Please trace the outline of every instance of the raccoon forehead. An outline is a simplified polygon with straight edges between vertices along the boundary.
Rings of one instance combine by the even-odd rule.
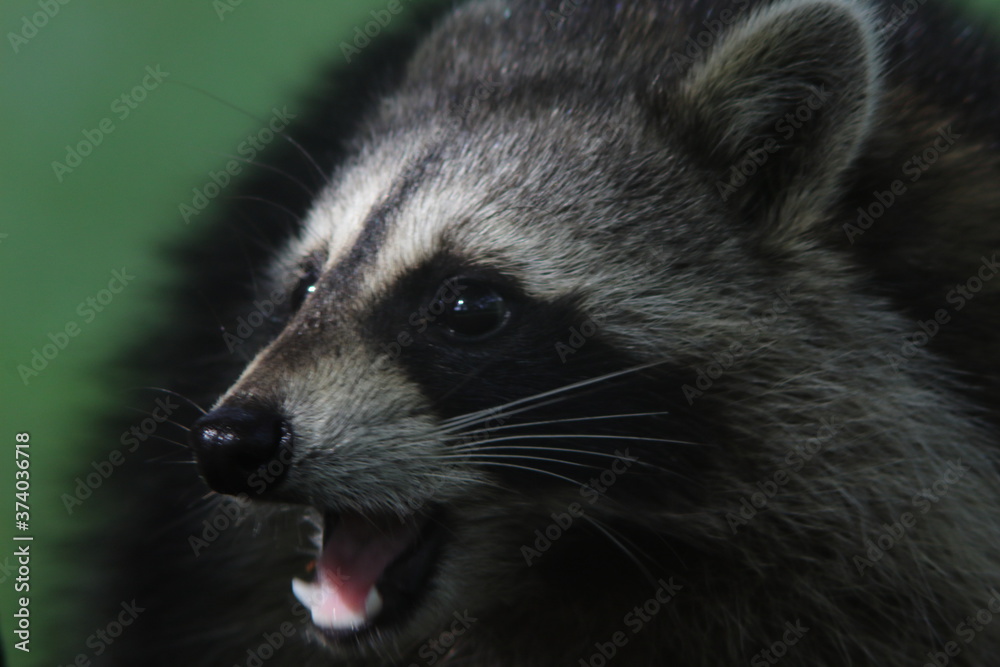
[[[354,262],[365,269],[349,271],[354,294],[373,294],[444,254],[479,268],[489,268],[514,277],[529,295],[549,299],[599,288],[607,277],[647,276],[654,257],[658,263],[680,247],[667,239],[711,238],[704,211],[685,190],[692,187],[675,157],[661,150],[654,170],[661,182],[639,182],[651,156],[636,148],[640,138],[569,132],[560,120],[561,132],[544,124],[516,134],[508,131],[461,139],[433,130],[385,143],[377,150],[371,149],[347,166],[315,205],[289,258],[322,255],[324,273]],[[618,173],[610,173],[606,166],[614,161],[627,163]],[[686,234],[685,227],[700,224],[699,235]],[[650,211],[655,209],[658,225],[634,223],[649,222]],[[659,248],[652,248],[650,235],[660,235]]]
[[[407,167],[421,158],[417,150],[408,150],[412,145],[404,141],[399,142],[395,151],[365,151],[351,159],[336,172],[315,199],[297,235],[284,252],[277,257],[272,268],[272,277],[280,283],[288,275],[297,273],[306,257],[320,260],[316,270],[327,270],[345,259],[357,243],[374,208],[392,192],[395,183],[400,182]]]
[[[358,297],[378,294],[416,270],[431,266],[444,255],[456,261],[460,271],[492,270],[515,279],[527,294],[541,298],[554,298],[570,292],[580,292],[580,276],[595,276],[595,256],[587,241],[553,222],[542,209],[490,197],[471,183],[413,182],[413,174],[401,173],[400,180],[371,202],[351,204],[350,217],[341,217],[332,224],[325,219],[320,224],[334,228],[321,248],[326,255],[323,271],[350,276],[349,291]],[[362,270],[347,269],[353,265],[362,266]],[[314,226],[309,236],[319,235]]]

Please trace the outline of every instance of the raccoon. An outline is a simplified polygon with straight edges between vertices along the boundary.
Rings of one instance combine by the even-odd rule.
[[[481,0],[447,9],[419,39],[396,37],[358,56],[384,74],[370,105],[371,69],[335,90],[275,161],[285,165],[244,184],[263,204],[234,211],[189,254],[196,296],[179,297],[178,326],[152,347],[166,387],[194,405],[187,450],[148,444],[150,465],[124,489],[112,599],[135,599],[145,611],[106,655],[111,664],[208,665],[704,666],[735,665],[993,665],[1000,648],[1000,478],[997,431],[1000,211],[1000,50],[994,37],[936,1],[758,0]]]

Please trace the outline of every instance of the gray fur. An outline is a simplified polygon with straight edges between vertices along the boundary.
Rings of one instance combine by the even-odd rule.
[[[955,283],[964,282],[997,248],[997,136],[975,108],[947,107],[899,75],[909,32],[886,39],[876,26],[888,10],[841,0],[791,0],[748,9],[688,67],[676,55],[724,5],[642,1],[626,3],[473,2],[459,8],[425,40],[399,89],[386,97],[304,224],[304,232],[274,264],[272,278],[289,290],[299,278],[300,259],[314,253],[325,257],[319,287],[219,402],[270,401],[295,424],[297,449],[283,486],[289,499],[323,509],[407,514],[415,507],[445,505],[452,530],[433,588],[408,622],[355,651],[313,643],[286,649],[284,664],[326,664],[331,655],[365,664],[425,664],[418,649],[465,609],[480,620],[443,662],[468,667],[578,665],[623,627],[622,618],[672,577],[684,587],[614,658],[629,666],[747,664],[797,620],[810,629],[782,660],[783,665],[922,665],[949,641],[959,642],[962,664],[988,666],[1000,652],[1000,622],[987,623],[968,644],[955,631],[1000,589],[1000,494],[993,368],[997,363],[992,282],[928,343],[903,360],[899,347]],[[590,558],[581,533],[526,568],[520,548],[581,495],[573,484],[514,493],[472,459],[448,457],[459,443],[437,414],[438,406],[399,360],[382,361],[380,341],[367,339],[367,319],[408,274],[447,252],[514,278],[527,297],[546,304],[572,298],[579,313],[602,321],[593,341],[630,362],[682,369],[684,376],[659,387],[679,404],[721,420],[725,441],[699,442],[711,462],[695,471],[698,492],[684,497],[665,473],[656,498],[610,494],[587,511],[599,525],[648,536],[655,551],[591,564],[603,577],[555,582],[560,561],[574,568]],[[949,123],[961,123],[959,144],[911,187],[923,210],[891,209],[856,246],[845,243],[843,229],[871,191],[885,189],[909,154]],[[730,197],[719,194],[732,166],[774,134],[775,121],[822,89],[830,95]],[[274,589],[254,595],[248,638],[293,612],[285,576],[298,555],[274,554],[289,567],[265,567]],[[813,441],[820,448],[751,520],[733,523],[744,504],[783,468],[786,453]],[[878,562],[858,570],[869,544],[908,511],[916,522]],[[923,514],[915,497],[945,476],[957,460],[965,472]],[[944,226],[956,192],[963,192],[963,238],[953,240]],[[884,238],[911,214],[918,237],[893,245]],[[283,544],[242,537],[245,549],[281,552]],[[990,356],[979,380],[967,344]],[[724,368],[705,388],[696,377],[714,362]],[[751,341],[745,323],[761,316],[764,321]],[[944,260],[928,244],[950,239]],[[994,64],[991,81],[969,81],[970,87],[1000,84]],[[640,462],[655,470],[670,466],[665,458]],[[778,293],[787,302],[772,319]]]

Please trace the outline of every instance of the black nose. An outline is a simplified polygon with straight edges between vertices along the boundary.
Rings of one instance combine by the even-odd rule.
[[[195,452],[200,473],[211,488],[219,492],[229,494],[248,493],[262,495],[279,483],[286,473],[292,459],[293,434],[288,422],[269,410],[258,408],[234,407],[220,407],[205,415],[194,424],[190,434],[191,444]]]

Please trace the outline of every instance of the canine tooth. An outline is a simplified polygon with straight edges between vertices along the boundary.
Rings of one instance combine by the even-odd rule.
[[[370,590],[365,601],[365,610],[363,614],[355,614],[340,612],[339,616],[333,610],[322,604],[327,593],[319,583],[311,583],[295,577],[292,581],[293,593],[302,604],[310,610],[313,621],[317,626],[332,629],[354,629],[362,627],[379,614],[383,606],[383,597],[374,585]]]
[[[338,616],[336,613],[328,610],[318,612],[313,611],[313,622],[320,627],[339,630],[344,630],[348,629],[355,630],[362,627],[366,624],[366,619],[362,616],[358,614],[343,613]]]
[[[376,586],[372,586],[366,598],[365,607],[366,616],[369,621],[378,615],[383,606],[383,599]]]
[[[293,578],[292,585],[293,592],[297,599],[305,606],[311,610],[320,592],[317,585],[310,583],[298,578]]]

